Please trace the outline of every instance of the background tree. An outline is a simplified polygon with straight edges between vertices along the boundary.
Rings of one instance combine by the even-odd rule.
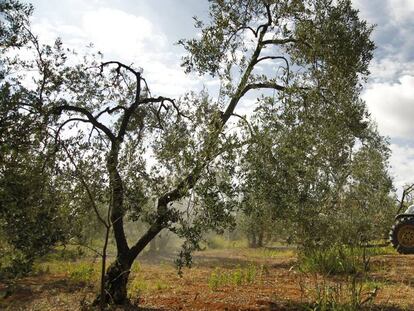
[[[241,204],[247,214],[260,215],[265,222],[270,218],[274,221],[283,219],[298,243],[304,247],[331,246],[336,243],[357,245],[361,242],[384,237],[392,219],[394,200],[391,195],[393,189],[391,179],[387,173],[389,153],[387,141],[378,135],[365,110],[364,103],[358,100],[352,102],[344,100],[333,102],[308,97],[311,91],[306,90],[305,99],[301,99],[297,102],[290,97],[282,108],[275,104],[274,98],[263,98],[250,128],[246,129],[246,135],[253,135],[257,137],[244,153],[242,174],[244,199]]]
[[[255,196],[272,211],[273,217],[290,219],[298,242],[305,247],[346,242],[357,244],[363,239],[382,237],[389,224],[388,219],[393,203],[391,196],[392,184],[387,172],[389,152],[386,141],[376,131],[370,119],[364,102],[359,99],[362,85],[368,73],[368,66],[374,46],[369,38],[372,28],[358,18],[357,11],[352,9],[350,1],[341,1],[335,6],[329,1],[316,1],[314,15],[308,18],[305,12],[310,13],[307,4],[290,3],[286,10],[303,10],[294,29],[284,31],[303,44],[286,45],[291,61],[288,78],[292,83],[292,87],[275,95],[261,98],[252,124],[245,132],[256,137],[255,143],[247,149],[245,155],[245,194]],[[307,63],[307,70],[297,71],[296,66],[301,68]],[[358,46],[351,44],[352,40],[359,42]],[[346,229],[350,230],[341,234],[339,229]],[[262,155],[258,161],[257,154]]]
[[[24,274],[30,271],[34,260],[48,252],[57,243],[67,241],[71,231],[69,225],[64,225],[69,221],[73,220],[63,195],[63,188],[59,185],[59,177],[56,177],[57,169],[57,159],[52,157],[46,161],[46,156],[50,150],[47,124],[39,115],[36,107],[38,103],[31,92],[24,87],[21,81],[22,75],[17,70],[24,62],[14,56],[17,50],[25,47],[30,40],[30,35],[26,30],[28,19],[32,11],[32,7],[12,0],[0,2],[0,67],[0,203],[0,230],[2,237],[12,248],[9,252],[2,255],[9,257],[9,271],[14,276]]]

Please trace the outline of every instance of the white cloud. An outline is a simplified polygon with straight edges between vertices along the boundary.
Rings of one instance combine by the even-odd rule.
[[[392,18],[393,16],[393,21],[394,23],[399,24],[412,19],[412,17],[414,13],[414,1],[410,0],[388,0],[388,7],[390,10]]]
[[[384,135],[390,136],[392,138],[404,138],[411,139],[414,132],[414,124],[413,120],[414,112],[414,76],[407,75],[400,78],[398,83],[382,82],[384,83],[373,83],[367,88],[362,97],[367,102],[368,108],[377,122],[380,132]]]
[[[145,17],[132,15],[122,11],[114,9],[106,8],[91,12],[86,13],[82,18],[82,26],[91,42],[106,55],[107,54],[120,60],[127,63],[131,63],[144,69],[144,75],[149,83],[149,86],[153,93],[165,96],[176,97],[193,88],[199,82],[193,77],[185,75],[179,64],[180,57],[170,52],[173,49],[168,44],[167,38],[163,32],[155,27],[153,23]]]
[[[131,62],[138,63],[143,56],[146,60],[165,48],[167,40],[164,34],[156,29],[152,23],[147,19],[143,17],[130,14],[116,9],[104,8],[94,11],[90,11],[85,13],[82,18],[82,28],[87,36],[96,47],[106,53],[113,54]]]
[[[173,97],[177,97],[188,91],[192,90],[196,87],[201,85],[199,81],[195,75],[186,75],[180,66],[178,62],[173,62],[169,64],[166,58],[166,63],[159,61],[153,62],[146,67],[144,67],[144,74],[147,78],[149,85],[149,87],[154,94]]]
[[[374,0],[376,1],[368,0],[352,0],[353,4],[356,8],[360,10],[360,13],[364,19],[368,19],[372,22],[376,23],[386,18],[388,22],[397,25],[412,20],[412,16],[414,13],[414,1],[410,0]]]
[[[375,59],[371,62],[370,69],[371,75],[370,79],[376,82],[392,81],[397,79],[399,77],[409,75],[414,72],[414,62],[409,62],[399,59],[398,55],[394,55],[394,57],[386,57],[379,59]]]

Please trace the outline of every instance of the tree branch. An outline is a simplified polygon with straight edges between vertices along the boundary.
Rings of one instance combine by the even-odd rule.
[[[249,63],[240,81],[234,96],[233,96],[228,105],[222,116],[222,125],[224,125],[231,116],[239,101],[244,94],[243,91],[244,90],[248,80],[260,55],[263,46],[262,42],[265,35],[269,26],[266,25],[261,29],[256,48],[252,55]]]
[[[162,103],[162,106],[165,108],[164,102],[168,102],[171,103],[177,114],[178,115],[188,119],[190,119],[190,117],[181,112],[181,111],[173,99],[165,97],[160,96],[156,98],[147,98],[140,100],[139,104],[158,103]]]
[[[266,28],[266,29],[272,25],[272,17],[270,9],[270,5],[266,3],[264,3],[264,4],[266,11],[267,23],[265,24],[259,25],[256,31],[256,34],[259,33],[260,30]]]
[[[246,118],[246,117],[240,115],[236,113],[232,113],[232,116],[234,116],[238,118],[244,122],[248,127],[252,137],[255,136],[254,130],[253,129],[250,123]]]
[[[86,181],[78,167],[75,161],[63,142],[62,141],[61,145],[63,148],[73,166],[75,167],[75,171],[78,177],[86,191],[91,204],[96,215],[99,220],[107,229],[110,227],[110,223],[107,223],[104,219],[100,214],[94,199],[91,191]]]
[[[133,68],[118,61],[109,61],[101,64],[101,73],[102,71],[104,66],[109,66],[107,65],[115,64],[118,66],[117,71],[118,71],[122,68],[123,68],[130,72],[135,76],[136,80],[136,91],[134,104],[129,108],[132,112],[136,107],[133,106],[139,105],[138,104],[141,91],[141,72],[134,69]]]
[[[120,105],[113,108],[110,108],[108,107],[100,112],[95,116],[95,119],[98,119],[102,114],[106,113],[111,114],[118,110],[122,110],[126,111],[126,108],[124,106],[120,106]]]
[[[107,66],[112,64],[116,64],[118,67],[119,68],[123,68],[135,75],[137,78],[141,76],[141,72],[134,70],[133,68],[118,61],[109,61],[107,62],[103,62],[101,65],[101,71],[102,71],[104,66]]]
[[[278,45],[290,43],[297,43],[298,41],[297,39],[293,38],[286,38],[284,39],[271,39],[265,40],[261,43],[264,45],[270,45],[268,44]]]
[[[86,123],[90,123],[90,121],[86,119],[76,118],[70,118],[61,124],[56,131],[55,136],[55,145],[57,145],[57,143],[59,136],[60,132],[66,124],[70,123],[71,122],[75,122],[77,121]]]
[[[91,123],[97,128],[104,132],[109,139],[113,142],[117,139],[116,138],[115,136],[108,127],[98,121],[87,109],[80,107],[68,105],[64,105],[54,108],[54,113],[59,115],[64,111],[78,112],[86,116],[90,123]]]
[[[261,43],[264,45],[271,45],[269,44],[277,45],[281,45],[289,43],[301,43],[308,47],[308,48],[312,48],[312,45],[305,41],[300,40],[293,38],[286,38],[282,39],[271,39],[265,40]]]
[[[257,59],[255,64],[256,64],[262,61],[269,59],[271,60],[280,59],[284,61],[286,65],[287,72],[286,79],[286,85],[288,85],[288,80],[290,73],[290,66],[288,61],[286,57],[282,56],[264,56],[266,57],[262,57],[258,59]]]
[[[268,82],[263,82],[261,83],[254,83],[246,85],[242,92],[241,91],[241,96],[245,95],[249,90],[255,89],[268,88],[277,90],[281,91],[285,90],[285,87],[280,85],[276,83]]]
[[[137,242],[130,250],[133,260],[148,243],[166,226],[165,221],[168,214],[167,208],[168,204],[181,198],[186,194],[188,190],[193,188],[200,177],[203,170],[214,156],[212,151],[207,150],[207,154],[203,160],[198,162],[188,175],[178,183],[174,189],[165,193],[158,198],[157,211],[157,219],[144,235]],[[262,41],[271,23],[271,17],[269,5],[265,4],[269,22],[258,27],[257,33],[260,32],[256,48],[244,73],[242,76],[236,91],[229,103],[225,111],[221,116],[220,124],[217,126],[217,130],[221,129],[232,115],[234,110],[241,98],[250,88],[254,88],[259,86],[259,84],[247,84],[261,51],[263,46]],[[206,142],[207,147],[215,144],[220,132],[213,132],[210,140]],[[143,100],[142,103],[153,102],[162,102],[164,98],[160,98]],[[268,86],[268,84],[263,84],[263,86]],[[173,101],[170,102],[174,105]]]

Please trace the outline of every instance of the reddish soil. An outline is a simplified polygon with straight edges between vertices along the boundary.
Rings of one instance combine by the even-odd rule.
[[[201,252],[195,255],[195,266],[191,269],[185,269],[183,277],[179,277],[176,270],[171,263],[171,258],[159,256],[155,258],[142,257],[139,266],[134,268],[131,276],[130,293],[132,304],[141,308],[132,306],[116,310],[291,310],[306,310],[305,306],[317,301],[322,288],[331,288],[329,295],[335,296],[338,302],[339,296],[349,296],[351,280],[349,276],[327,278],[298,271],[295,256],[290,252],[282,252],[270,258],[265,252],[240,249]],[[40,275],[24,278],[11,284],[0,284],[0,310],[86,310],[98,289],[84,283],[69,281],[66,275],[45,273]],[[414,310],[414,256],[390,255],[383,255],[371,258],[371,270],[368,275],[368,283],[360,292],[359,302],[372,297],[371,310]],[[251,278],[235,281],[237,271],[244,273],[251,272]],[[220,275],[221,284],[212,282],[213,275]],[[368,302],[363,305],[368,309]]]

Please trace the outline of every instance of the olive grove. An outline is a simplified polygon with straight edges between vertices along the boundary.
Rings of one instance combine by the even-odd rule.
[[[191,264],[191,251],[195,250],[205,231],[211,229],[219,231],[233,223],[234,213],[240,202],[252,192],[271,203],[280,217],[291,212],[302,218],[301,227],[311,239],[310,225],[329,207],[337,207],[348,200],[353,204],[360,204],[353,198],[369,199],[374,190],[361,172],[365,160],[375,157],[380,168],[386,161],[386,147],[371,125],[365,105],[359,98],[362,84],[367,76],[374,45],[370,38],[372,28],[360,18],[349,0],[274,1],[270,0],[210,0],[209,21],[195,20],[200,37],[179,42],[188,54],[183,60],[184,71],[213,76],[221,82],[219,96],[215,99],[205,91],[184,93],[178,100],[161,95],[164,90],[154,90],[147,84],[140,59],[130,60],[139,66],[103,59],[103,54],[91,52],[83,57],[67,49],[59,39],[51,46],[43,45],[31,31],[29,20],[30,10],[22,11],[14,0],[5,2],[17,5],[10,9],[18,27],[10,26],[10,31],[21,31],[25,39],[20,47],[33,56],[28,59],[19,56],[16,44],[5,46],[9,33],[2,33],[2,95],[2,103],[11,103],[1,120],[8,120],[11,110],[24,120],[34,119],[42,129],[42,143],[39,147],[27,142],[41,158],[44,167],[51,167],[35,176],[55,176],[50,179],[65,195],[46,190],[47,195],[64,196],[64,204],[72,216],[95,215],[115,238],[117,257],[107,268],[99,301],[106,303],[123,304],[127,299],[127,284],[131,266],[141,252],[162,230],[169,229],[184,240],[177,265]],[[259,97],[251,119],[236,112],[247,96]],[[126,236],[125,221],[145,221],[147,230],[140,236]],[[18,122],[10,121],[7,131],[20,128]],[[388,177],[384,176],[383,187],[389,187]],[[374,197],[379,203],[386,197]],[[12,35],[10,41],[19,40]],[[9,132],[1,136],[11,137]]]

